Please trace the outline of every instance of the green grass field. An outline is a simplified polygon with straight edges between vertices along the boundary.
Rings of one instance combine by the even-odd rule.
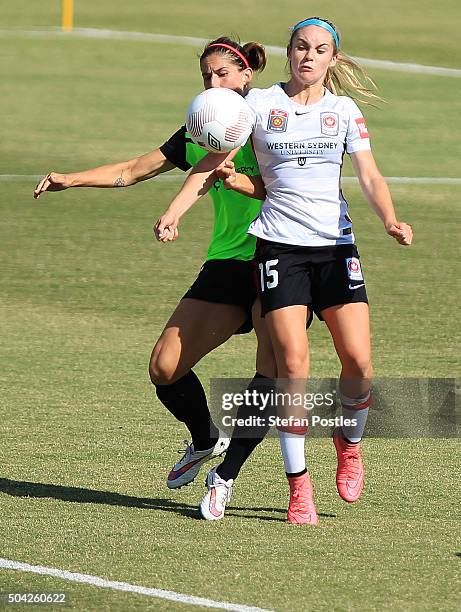
[[[460,443],[455,439],[369,439],[364,443],[368,482],[360,503],[350,506],[339,500],[334,482],[335,452],[330,440],[316,438],[307,443],[307,457],[316,492],[321,525],[315,530],[286,525],[287,486],[276,439],[263,443],[239,478],[225,519],[215,524],[197,520],[196,507],[204,491],[202,476],[187,489],[170,493],[163,482],[185,434],[156,399],[146,374],[150,351],[168,316],[194,278],[203,260],[212,222],[210,201],[206,198],[183,220],[179,242],[165,246],[154,242],[150,228],[180,185],[180,180],[154,180],[127,190],[74,190],[33,200],[34,179],[52,169],[67,172],[132,157],[161,144],[183,121],[186,103],[202,88],[196,59],[201,47],[66,37],[25,38],[21,29],[59,24],[59,2],[3,4],[1,30],[12,28],[14,33],[0,35],[3,128],[1,141],[0,308],[1,332],[0,557],[212,599],[276,610],[399,611],[457,610],[460,606],[459,574],[461,559],[459,489]],[[386,236],[355,184],[344,187],[350,203],[371,299],[375,372],[378,377],[459,377],[459,281],[456,221],[460,212],[461,185],[391,185],[399,216],[413,224],[416,240],[411,249],[401,249]],[[377,109],[365,109],[379,165],[386,176],[458,177],[461,148],[456,128],[460,117],[459,79],[373,70],[386,104]],[[390,1],[378,7],[368,2],[323,3],[321,12],[339,23],[348,53],[365,57],[461,68],[458,33],[460,10],[455,0],[439,3]],[[184,0],[173,3],[76,0],[76,26],[211,37],[226,31],[274,45],[284,45],[288,26],[307,15],[303,3],[234,2],[230,10]],[[195,610],[193,606],[0,568],[0,592],[67,591],[74,610]],[[207,389],[210,377],[251,377],[254,370],[255,337],[251,335],[234,337],[195,368]],[[313,377],[335,377],[339,365],[324,327],[317,321],[310,335]],[[257,84],[266,86],[283,74],[283,58],[273,56]]]

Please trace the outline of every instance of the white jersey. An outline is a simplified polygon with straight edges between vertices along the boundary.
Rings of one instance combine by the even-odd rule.
[[[341,170],[344,152],[350,153],[371,149],[368,134],[362,113],[351,98],[334,95],[325,89],[323,99],[312,105],[299,105],[288,97],[280,82],[267,89],[252,89],[245,98],[255,113],[253,143],[261,174],[264,180],[267,196],[259,216],[250,226],[249,233],[270,241],[306,246],[317,246],[347,244],[353,243],[352,222],[347,211],[347,203],[342,194],[340,182]]]

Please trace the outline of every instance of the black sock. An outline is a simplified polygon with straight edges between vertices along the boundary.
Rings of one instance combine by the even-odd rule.
[[[223,480],[236,479],[241,469],[245,462],[257,446],[265,436],[269,428],[269,424],[267,420],[271,409],[269,404],[265,411],[260,411],[258,407],[248,406],[243,405],[239,407],[237,414],[237,418],[244,418],[250,415],[265,417],[267,423],[259,427],[242,427],[236,426],[233,432],[231,441],[223,461],[217,468],[217,473]],[[253,379],[248,386],[249,391],[255,390],[260,393],[265,393],[269,394],[271,390],[275,389],[275,380],[265,377],[260,374],[256,373]]]
[[[219,436],[218,430],[211,419],[206,397],[202,384],[194,372],[191,370],[176,382],[169,385],[155,385],[157,397],[177,420],[184,422],[190,433],[195,450],[204,450],[213,447]]]

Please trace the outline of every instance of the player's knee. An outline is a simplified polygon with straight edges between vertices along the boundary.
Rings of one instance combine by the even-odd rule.
[[[371,379],[373,374],[371,361],[369,357],[365,356],[366,357],[356,359],[353,365],[357,373],[357,375],[364,379]]]
[[[343,371],[346,371],[348,377],[360,379],[371,379],[373,375],[372,364],[369,355],[363,354],[365,355],[356,354],[358,355],[352,355],[343,366]]]
[[[157,352],[155,350],[151,357],[149,365],[149,374],[151,381],[154,385],[168,385],[173,383],[178,377],[176,369],[176,363],[161,350]]]
[[[291,351],[285,355],[284,361],[282,366],[278,368],[279,373],[279,377],[292,379],[299,378],[306,378],[308,371],[308,356],[303,352]]]

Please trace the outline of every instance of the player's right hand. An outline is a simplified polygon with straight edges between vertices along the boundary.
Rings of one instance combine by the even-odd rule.
[[[163,243],[176,240],[179,233],[177,228],[179,221],[179,219],[167,211],[164,215],[161,216],[155,224],[153,228],[155,237],[159,241]]]
[[[34,198],[38,199],[43,192],[48,191],[59,191],[64,190],[69,188],[68,180],[66,175],[54,172],[50,172],[44,177],[40,181],[35,188],[34,193]]]
[[[228,160],[218,166],[215,171],[219,179],[223,179],[223,186],[227,189],[232,189],[235,187],[237,178],[236,176],[235,165],[233,161]]]

